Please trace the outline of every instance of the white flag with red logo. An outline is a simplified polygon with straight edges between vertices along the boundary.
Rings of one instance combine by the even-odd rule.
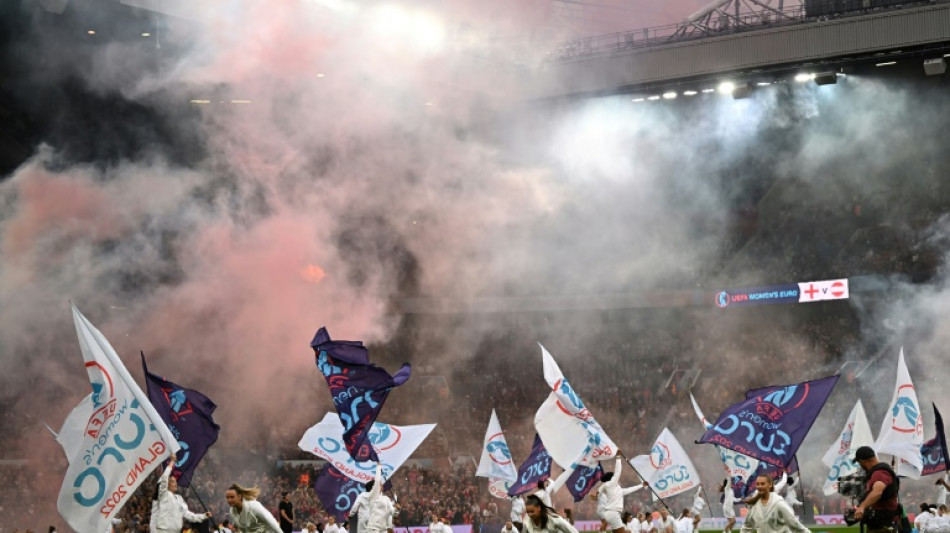
[[[135,382],[105,337],[72,305],[72,312],[81,350],[93,392],[73,410],[57,438],[68,455],[69,464],[57,501],[57,510],[77,533],[99,533],[110,529],[112,517],[129,501],[136,489],[171,453],[179,450],[180,446],[143,392]],[[82,434],[77,438],[77,430]]]
[[[904,473],[913,478],[919,478],[923,465],[920,449],[924,441],[922,415],[914,386],[910,377],[901,347],[895,389],[874,448],[877,454],[890,454],[909,463]]]
[[[838,485],[838,478],[861,472],[861,467],[853,462],[857,448],[872,445],[874,441],[861,400],[859,399],[852,410],[844,427],[838,438],[831,446],[822,458],[822,462],[831,468],[823,486],[824,495],[832,495],[837,493]]]
[[[668,428],[664,428],[653,447],[649,455],[639,455],[629,461],[643,480],[650,484],[654,492],[654,500],[658,497],[667,498],[699,486],[700,482],[699,475],[689,457],[678,441]]]
[[[831,300],[845,299],[849,299],[849,292],[848,279],[836,279],[832,280],[817,281],[798,283],[799,287],[799,302],[802,303]]]
[[[495,478],[510,481],[516,480],[518,476],[517,471],[494,409],[493,408],[483,444],[483,448],[476,476]]]
[[[568,470],[581,466],[593,467],[600,461],[612,458],[617,454],[617,446],[608,436],[572,388],[551,355],[541,346],[543,361],[543,371],[545,379],[552,391],[535,415],[535,427],[551,458],[563,468]]]

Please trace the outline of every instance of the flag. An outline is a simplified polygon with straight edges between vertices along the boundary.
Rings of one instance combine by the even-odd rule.
[[[604,473],[602,466],[599,464],[593,468],[582,466],[576,468],[568,479],[566,483],[567,488],[574,498],[575,503],[582,501],[596,483],[600,480]]]
[[[923,466],[920,448],[923,444],[923,419],[916,393],[906,365],[902,348],[900,349],[895,389],[874,448],[877,454],[889,454],[908,463],[899,474],[916,479],[920,476]]]
[[[729,449],[719,446],[715,446],[720,456],[725,471],[730,482],[730,485],[736,498],[743,498],[745,494],[745,489],[747,481],[757,469],[759,462],[758,460]],[[691,392],[690,397],[695,412],[703,426],[707,430],[712,427],[704,415]]]
[[[937,409],[935,404],[932,403],[935,417],[935,429],[936,433],[935,438],[941,450],[941,456],[944,468],[942,469],[950,472],[950,449],[947,445],[944,426],[942,419],[942,417]]]
[[[551,465],[551,458],[542,441],[539,435],[536,434],[531,452],[528,457],[522,464],[518,472],[518,477],[514,484],[509,487],[508,491],[509,497],[528,492],[537,487],[537,482],[546,479],[550,477]]]
[[[713,426],[708,421],[699,407],[697,402],[694,396],[690,392],[690,399],[695,412],[700,421],[705,429],[708,429]]]
[[[837,493],[838,487],[838,478],[861,472],[861,467],[853,462],[856,449],[862,446],[869,446],[874,442],[861,399],[859,399],[853,408],[838,438],[823,456],[822,461],[830,470],[823,486],[824,495],[832,495]]]
[[[316,365],[327,381],[334,404],[344,425],[344,441],[347,451],[355,461],[378,461],[377,451],[367,441],[369,433],[391,389],[406,382],[410,378],[411,368],[407,362],[393,375],[369,362],[367,349],[358,341],[331,341],[326,328],[320,327],[310,344],[315,353]]]
[[[718,451],[735,497],[742,498],[745,496],[745,489],[746,485],[750,479],[754,479],[754,473],[758,471],[759,461],[755,459],[720,446],[716,446]]]
[[[364,485],[340,472],[328,462],[317,477],[314,483],[314,490],[327,512],[340,523],[348,519],[350,510],[360,494],[364,492]],[[388,491],[392,489],[391,481],[385,481],[382,491]]]
[[[100,533],[111,527],[111,519],[129,501],[136,489],[154,468],[179,449],[178,444],[145,395],[135,382],[107,340],[75,307],[71,306],[81,350],[92,388],[91,410],[81,402],[66,421],[67,431],[74,432],[76,417],[86,417],[85,423],[80,424],[82,436],[79,440],[72,434],[57,439],[71,457],[57,501],[57,507],[61,515],[77,533]]]
[[[182,452],[178,454],[174,474],[178,480],[179,486],[188,487],[196,467],[210,446],[216,442],[220,428],[214,421],[212,416],[217,406],[208,398],[195,390],[184,388],[164,378],[149,372],[143,352],[141,356],[149,400],[177,440]]]
[[[63,449],[66,455],[67,461],[71,463],[74,458],[78,456],[85,436],[85,428],[94,410],[93,395],[91,394],[82,399],[70,413],[65,420],[58,434],[54,432],[54,437]]]
[[[508,491],[512,485],[511,481],[498,478],[489,478],[488,490],[491,495],[497,498],[505,500],[509,499]]]
[[[716,444],[781,468],[787,467],[790,463],[837,382],[838,376],[834,376],[787,386],[773,386],[750,390],[746,394],[746,399],[727,408],[697,442]]]
[[[342,473],[360,483],[365,483],[374,479],[376,463],[370,461],[356,462],[346,451],[344,444],[344,428],[337,413],[328,412],[320,422],[307,430],[298,443],[299,448],[326,460]],[[409,426],[398,426],[375,422],[368,434],[368,439],[372,446],[379,450],[379,461],[381,465],[384,479],[388,479],[413,453],[435,427],[435,423]]]
[[[493,409],[488,427],[484,439],[482,452],[477,471],[476,476],[504,479],[510,481],[517,480],[517,472],[514,466],[512,457],[494,409]]]
[[[947,465],[945,439],[942,419],[934,403],[935,425],[936,433],[935,437],[923,443],[920,449],[923,467],[919,475],[924,476],[948,470]],[[902,459],[898,467],[898,475],[908,475],[913,476],[916,472],[908,462]]]
[[[649,483],[654,492],[654,499],[670,497],[697,487],[700,483],[700,478],[689,457],[678,441],[668,428],[664,428],[651,450],[650,455],[639,455],[629,461],[643,480]]]
[[[550,354],[542,345],[543,371],[545,379],[552,391],[535,415],[535,428],[547,447],[552,459],[566,470],[580,466],[594,467],[600,461],[612,458],[616,455],[617,447],[596,420],[573,389]]]

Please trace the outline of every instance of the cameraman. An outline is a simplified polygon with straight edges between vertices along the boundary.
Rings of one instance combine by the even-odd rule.
[[[901,513],[898,502],[899,481],[896,474],[890,466],[878,460],[874,450],[868,446],[862,446],[856,450],[854,462],[860,465],[866,473],[866,491],[867,495],[854,511],[854,518],[859,520],[867,526],[867,533],[892,533],[901,531],[900,524]]]

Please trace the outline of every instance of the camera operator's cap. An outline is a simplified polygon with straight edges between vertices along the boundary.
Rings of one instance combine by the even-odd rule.
[[[870,459],[876,457],[875,451],[869,446],[860,446],[856,451],[854,461],[852,462],[857,463],[858,461]]]

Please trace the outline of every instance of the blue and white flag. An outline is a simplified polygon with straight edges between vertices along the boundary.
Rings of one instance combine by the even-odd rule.
[[[583,466],[594,467],[601,461],[616,457],[617,447],[584,404],[563,374],[551,355],[541,345],[544,377],[552,391],[535,415],[535,427],[553,460],[566,470]]]
[[[873,447],[877,454],[889,454],[908,463],[899,467],[898,474],[916,479],[920,477],[923,467],[923,462],[920,449],[924,443],[923,432],[923,419],[916,392],[904,359],[903,348],[900,349],[895,389],[876,441]]]
[[[566,487],[573,497],[575,502],[582,501],[604,474],[602,466],[599,464],[593,468],[581,466],[574,470],[566,482]]]
[[[700,485],[699,475],[689,457],[678,441],[668,428],[664,428],[651,450],[650,455],[639,455],[629,461],[643,480],[647,482],[654,491],[653,499],[666,498],[693,489]]]
[[[779,468],[785,468],[790,464],[834,387],[839,376],[834,376],[787,386],[771,386],[747,391],[745,400],[727,408],[712,427],[708,429],[697,442],[715,444],[738,452]]]
[[[66,421],[74,428],[78,416],[85,417],[80,440],[73,435],[57,437],[69,456],[69,464],[57,501],[57,507],[61,515],[77,533],[100,533],[111,528],[111,519],[130,499],[137,488],[171,453],[179,450],[178,443],[142,391],[135,382],[107,340],[73,305],[72,312],[81,350],[92,388],[92,395],[83,400]]]
[[[528,458],[523,462],[518,471],[518,479],[508,488],[508,495],[513,496],[525,493],[537,488],[537,482],[546,479],[550,477],[551,467],[551,458],[540,436],[536,434],[531,452]]]
[[[347,451],[355,461],[378,461],[377,452],[368,441],[369,433],[390,391],[408,381],[412,369],[407,362],[393,375],[369,362],[368,351],[360,341],[331,341],[326,328],[319,328],[311,342],[315,355],[316,365],[327,381],[332,399],[344,426],[344,441]]]
[[[344,442],[344,428],[337,413],[328,412],[322,421],[307,430],[298,443],[299,448],[326,460],[342,473],[362,484],[375,479],[376,462],[356,462],[347,452]],[[368,433],[368,441],[377,449],[384,479],[388,479],[413,453],[435,427],[435,423],[409,426],[398,426],[376,422]]]
[[[484,438],[483,447],[476,475],[481,477],[498,478],[510,481],[517,480],[517,471],[496,414],[493,408],[488,427]]]
[[[822,459],[823,463],[830,468],[829,473],[823,486],[824,495],[833,495],[838,493],[838,478],[861,472],[861,467],[852,461],[858,447],[872,445],[874,441],[861,400],[859,398],[853,408],[838,438],[826,452]]]
[[[718,446],[714,446],[718,451],[735,498],[743,498],[745,495],[745,488],[749,479],[757,470],[759,463],[757,459],[745,455],[729,449]],[[693,395],[690,392],[690,398],[695,411],[704,429],[710,429],[712,426],[705,417]]]

